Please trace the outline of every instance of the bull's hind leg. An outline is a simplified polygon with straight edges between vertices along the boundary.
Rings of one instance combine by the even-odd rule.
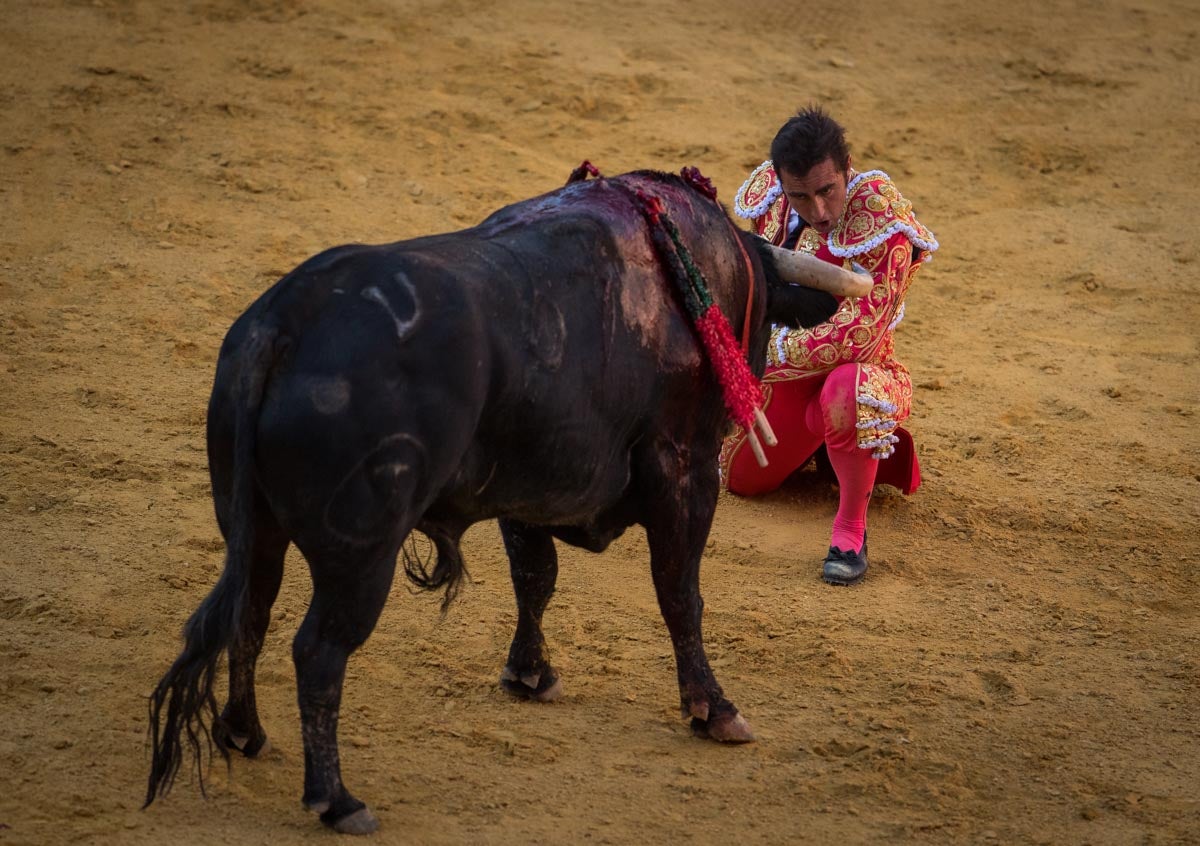
[[[369,810],[345,788],[341,775],[337,737],[340,703],[348,658],[370,635],[386,601],[394,573],[397,548],[367,551],[359,555],[348,552],[309,559],[314,586],[313,601],[293,643],[305,757],[304,805],[320,813],[322,822],[340,832],[362,834],[374,831],[379,824]]]
[[[267,738],[259,719],[256,706],[255,685],[256,665],[270,621],[270,611],[279,591],[288,539],[259,497],[254,506],[253,547],[249,567],[249,578],[240,633],[233,638],[228,651],[229,697],[214,731],[217,741],[250,757],[255,757],[267,748]]]
[[[518,623],[510,649],[508,660],[501,677],[501,685],[513,695],[543,701],[551,701],[561,695],[561,682],[547,659],[541,623],[544,611],[554,591],[558,569],[556,549],[552,538],[545,530],[512,520],[500,520],[500,526],[509,560],[518,611]]]
[[[755,739],[751,730],[734,705],[725,698],[705,654],[701,623],[703,604],[699,589],[699,567],[715,509],[718,486],[716,456],[707,461],[687,462],[673,445],[663,446],[655,464],[656,474],[662,485],[650,500],[645,525],[651,558],[652,575],[661,612],[672,639],[676,658],[683,717],[692,717],[692,727],[696,734],[725,742],[747,742]]]

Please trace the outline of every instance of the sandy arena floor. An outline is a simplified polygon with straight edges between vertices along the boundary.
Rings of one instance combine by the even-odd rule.
[[[872,576],[855,590],[830,589],[817,578],[837,495],[826,485],[794,484],[762,500],[721,499],[703,572],[708,650],[723,686],[760,735],[758,744],[731,749],[693,739],[679,716],[671,648],[654,600],[643,533],[633,530],[602,557],[567,550],[546,631],[568,693],[549,707],[512,703],[496,686],[516,615],[496,527],[474,527],[463,546],[475,580],[444,621],[433,597],[410,595],[399,580],[375,635],[351,661],[341,731],[346,781],[381,817],[380,843],[1200,843],[1200,652],[1199,247],[1193,214],[1200,161],[1200,12],[1191,0],[846,4],[827,11],[767,4],[757,14],[728,2],[268,0],[37,0],[5,4],[0,49],[0,843],[327,843],[330,836],[299,805],[303,766],[289,644],[310,591],[302,561],[292,556],[260,668],[259,703],[275,748],[264,760],[214,768],[209,801],[184,776],[168,800],[139,812],[147,770],[145,697],[177,652],[179,628],[215,580],[223,559],[208,492],[202,425],[216,352],[227,326],[262,289],[310,254],[343,241],[384,242],[465,226],[504,204],[556,188],[584,157],[608,172],[698,165],[729,199],[795,106],[819,99],[846,123],[858,165],[889,171],[943,244],[912,290],[896,343],[918,386],[913,424],[927,481],[914,498],[880,491],[871,507]]]

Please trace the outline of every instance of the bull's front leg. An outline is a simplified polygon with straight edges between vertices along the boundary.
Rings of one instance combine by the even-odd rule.
[[[682,716],[692,718],[692,729],[699,736],[732,743],[750,742],[755,739],[749,724],[726,698],[712,671],[703,646],[701,621],[703,605],[699,587],[700,562],[715,510],[719,482],[716,460],[689,464],[675,448],[659,459],[667,485],[651,503],[645,524],[651,559],[652,574],[660,609],[673,642],[680,688]]]
[[[539,701],[552,701],[561,695],[561,684],[547,657],[541,624],[544,611],[554,591],[558,570],[556,549],[549,533],[540,528],[512,520],[502,519],[499,524],[508,556],[518,611],[518,620],[507,663],[502,673],[501,684],[510,694]]]

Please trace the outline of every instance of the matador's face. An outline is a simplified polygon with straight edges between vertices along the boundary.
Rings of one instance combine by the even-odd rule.
[[[837,225],[845,209],[848,172],[837,167],[832,158],[826,158],[800,177],[786,170],[779,173],[781,186],[789,202],[799,215],[822,236],[828,235]]]

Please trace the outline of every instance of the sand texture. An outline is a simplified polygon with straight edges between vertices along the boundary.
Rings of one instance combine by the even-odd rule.
[[[926,483],[912,499],[881,488],[870,509],[872,573],[857,589],[831,589],[817,578],[837,497],[829,482],[806,476],[759,500],[722,496],[703,567],[706,645],[720,681],[758,733],[758,743],[733,749],[694,739],[680,717],[672,650],[654,598],[643,531],[634,528],[601,556],[565,548],[545,630],[566,694],[550,706],[512,702],[496,684],[516,618],[506,559],[494,524],[473,527],[463,545],[473,580],[444,620],[434,598],[395,587],[374,636],[351,660],[340,731],[346,783],[382,820],[376,843],[908,843],[1179,844],[1200,842],[1200,449],[1200,246],[1193,214],[1200,170],[1200,12],[1193,0],[1089,0],[744,7],[725,2],[369,0],[33,0],[6,4],[0,25],[0,844],[279,844],[332,842],[300,802],[303,766],[290,644],[311,592],[304,561],[292,552],[259,669],[258,703],[274,748],[261,760],[213,766],[208,800],[185,773],[167,800],[139,812],[148,770],[146,696],[178,651],[180,626],[218,578],[224,549],[212,513],[204,445],[205,410],[218,348],[230,323],[267,286],[308,256],[336,243],[391,241],[470,226],[500,206],[556,188],[584,158],[608,172],[700,166],[727,203],[795,106],[819,99],[847,125],[857,167],[889,171],[943,247],[914,283],[896,344],[916,383],[913,421]]]

